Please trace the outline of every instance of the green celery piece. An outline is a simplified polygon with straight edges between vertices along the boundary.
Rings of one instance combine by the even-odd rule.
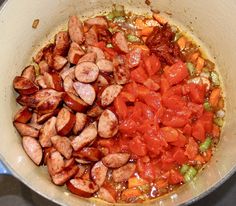
[[[203,105],[205,110],[207,111],[211,111],[212,109],[210,104],[207,100]]]
[[[200,144],[199,149],[201,152],[204,152],[208,150],[211,145],[212,141],[210,137],[207,137],[205,141],[204,142]]]
[[[183,164],[180,170],[180,173],[184,175],[188,170],[189,169],[189,165]]]
[[[195,74],[195,70],[196,70],[193,64],[189,62],[188,61],[186,65],[191,76],[194,76]]]
[[[214,71],[212,71],[211,74],[211,78],[212,82],[215,86],[219,86],[220,84],[220,82],[218,74]]]
[[[127,40],[130,42],[140,42],[140,40],[137,36],[129,34],[127,37]]]
[[[197,172],[197,170],[193,167],[191,166],[185,174],[184,177],[185,182],[189,182],[196,176]]]
[[[218,118],[220,117],[214,119],[214,123],[218,125],[220,127],[222,127],[224,123],[224,119],[222,118]]]

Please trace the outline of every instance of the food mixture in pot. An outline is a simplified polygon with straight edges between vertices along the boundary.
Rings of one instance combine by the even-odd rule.
[[[108,14],[87,19],[83,22],[76,16],[70,16],[68,24],[68,30],[57,33],[54,42],[47,45],[43,48],[33,57],[34,63],[23,70],[20,76],[16,76],[13,82],[14,90],[20,94],[16,100],[22,107],[16,114],[14,118],[14,125],[21,136],[24,150],[36,165],[46,166],[52,181],[55,185],[66,185],[69,191],[82,197],[96,197],[112,203],[119,202],[131,203],[140,202],[158,197],[169,192],[183,184],[192,180],[198,172],[211,158],[215,145],[219,140],[221,130],[224,120],[224,101],[218,75],[214,64],[203,56],[197,45],[190,39],[182,34],[178,28],[170,25],[160,14],[154,13],[149,17],[125,12],[124,6],[114,5],[113,10]]]

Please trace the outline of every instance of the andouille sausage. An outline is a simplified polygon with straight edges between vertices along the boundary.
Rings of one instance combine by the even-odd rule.
[[[103,163],[104,162],[100,161],[96,163],[95,163],[91,170],[91,177],[94,182],[100,187],[102,186],[106,178],[107,173],[108,169]]]
[[[81,56],[82,56],[86,53],[83,50],[77,43],[73,42],[72,42],[70,46],[70,48],[68,54],[68,61],[72,64],[77,64]]]
[[[106,201],[110,203],[116,203],[116,199],[112,193],[107,189],[104,187],[100,187],[99,191],[97,193],[98,197],[101,198],[101,199]]]
[[[105,166],[109,168],[118,168],[126,164],[128,161],[130,157],[130,154],[126,153],[113,153],[109,154],[102,158],[102,161]]]
[[[33,127],[29,125],[23,123],[15,122],[14,121],[14,125],[18,132],[21,136],[29,136],[34,138],[38,138],[39,134],[39,131]]]
[[[63,82],[64,90],[67,92],[69,92],[75,95],[77,94],[73,86],[73,82],[74,83],[70,76],[68,76],[70,75],[66,76]]]
[[[75,116],[76,116],[75,124],[73,128],[73,133],[76,135],[83,129],[86,124],[87,120],[88,119],[86,114],[78,112],[77,112]]]
[[[104,17],[93,17],[95,18],[91,18],[85,21],[85,24],[89,26],[92,26],[97,25],[103,27],[108,27],[108,24]]]
[[[42,75],[38,75],[36,78],[35,82],[40,88],[45,89],[47,88],[47,85],[44,79],[44,76]]]
[[[28,136],[24,136],[22,139],[22,141],[23,147],[25,151],[27,154],[36,165],[39,165],[41,163],[43,155],[42,149],[39,143],[35,138]]]
[[[76,92],[81,98],[86,103],[90,105],[92,105],[96,97],[96,93],[94,87],[92,85],[79,82],[75,82],[74,84],[73,82],[73,86]]]
[[[71,67],[70,66],[68,63],[60,72],[60,76],[61,76],[63,80],[68,76],[73,80],[74,78],[75,80],[75,66]]]
[[[117,84],[122,85],[128,83],[130,78],[130,72],[129,67],[128,69],[126,65],[120,65],[114,68],[114,73],[113,71],[115,81]]]
[[[108,60],[104,59],[99,59],[101,60],[98,60],[96,64],[97,64],[98,67],[101,72],[113,72],[114,67],[112,62]]]
[[[87,115],[90,117],[94,117],[92,118],[98,117],[102,114],[104,110],[98,105],[93,106],[88,112],[87,110]]]
[[[38,86],[35,83],[28,79],[24,77],[20,76],[16,76],[13,81],[13,86],[14,88],[19,94],[24,95],[28,95],[33,94],[39,90]]]
[[[60,31],[60,32],[56,34],[55,39],[55,46],[53,52],[56,55],[66,56],[67,53],[70,45],[70,39],[69,35],[67,31]]]
[[[89,83],[93,82],[97,79],[99,72],[98,66],[95,64],[91,62],[83,62],[78,64],[77,64],[75,68],[75,76],[77,80],[83,83]]]
[[[58,55],[54,55],[56,56],[53,56],[53,61],[52,65],[53,63],[52,67],[56,70],[57,70],[57,71],[62,69],[67,63],[68,62],[66,58],[62,56]]]
[[[77,112],[81,112],[85,111],[88,106],[88,104],[86,104],[83,100],[71,93],[70,92],[66,92],[63,98],[64,101],[69,108]]]
[[[112,39],[112,43],[115,49],[119,51],[120,52],[127,53],[129,52],[128,43],[123,32],[117,32],[113,35]]]
[[[91,62],[95,63],[97,58],[97,54],[96,53],[91,51],[91,52],[86,53],[86,54],[79,59],[78,63],[87,62]]]
[[[65,165],[62,155],[57,151],[50,151],[47,157],[47,161],[46,159],[49,174],[52,176],[60,172],[64,169],[64,165]]]
[[[108,81],[103,75],[99,74],[96,82],[98,86],[102,86],[100,87],[106,86],[110,83]]]
[[[85,41],[87,45],[95,45],[98,41],[98,36],[95,28],[94,26],[90,28],[85,34]]]
[[[107,87],[106,87],[104,91],[102,92],[101,97],[101,105],[105,107],[106,106],[110,105],[119,94],[121,92],[122,88],[122,86],[118,85],[111,85]]]
[[[87,52],[88,50],[88,52],[92,52],[96,53],[96,60],[98,61],[102,59],[105,59],[105,55],[103,51],[99,48],[94,46],[88,46]]]
[[[44,60],[40,61],[38,64],[39,68],[39,72],[40,74],[44,74],[44,72],[48,72],[49,71],[49,67],[48,63]]]
[[[103,156],[100,150],[94,147],[85,147],[78,151],[75,151],[73,154],[74,157],[83,159],[88,161],[92,161],[94,162],[99,161],[102,157]]]
[[[80,44],[83,43],[84,39],[84,35],[83,26],[82,22],[79,20],[77,16],[70,16],[70,18],[68,24],[68,29],[70,37],[72,41],[78,43],[76,44]]]
[[[127,164],[117,169],[113,170],[112,175],[112,179],[113,177],[114,182],[124,182],[126,181],[134,174],[136,167],[135,163],[127,163]]]
[[[32,65],[27,66],[23,71],[22,70],[21,76],[28,79],[33,82],[35,81],[36,76],[35,67]]]
[[[20,108],[20,110],[18,110],[14,117],[14,121],[17,122],[22,123],[26,123],[31,119],[32,115],[32,113],[27,106],[23,106],[25,107]]]

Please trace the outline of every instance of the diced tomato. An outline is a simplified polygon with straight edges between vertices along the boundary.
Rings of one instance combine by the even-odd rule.
[[[161,77],[161,92],[162,96],[165,92],[167,92],[170,87],[170,85],[166,78],[165,78],[163,74]]]
[[[205,131],[204,126],[201,121],[197,121],[194,125],[193,123],[192,132],[192,136],[196,139],[201,141],[202,143],[205,139]]]
[[[201,116],[202,116],[204,109],[202,104],[198,104],[190,102],[189,101],[187,105],[190,111],[199,118]]]
[[[153,91],[158,91],[160,88],[159,84],[155,82],[155,81],[150,78],[149,78],[143,83],[144,85],[145,86],[149,89]]]
[[[124,120],[124,121],[120,123],[119,130],[120,132],[126,134],[130,134],[135,133],[136,129],[137,129],[137,125],[135,121],[131,119],[128,119]]]
[[[120,96],[117,96],[114,102],[114,105],[116,113],[120,119],[125,119],[128,113],[127,108],[127,107],[123,98],[119,95]]]
[[[152,55],[145,58],[144,59],[145,68],[149,76],[151,76],[155,74],[160,70],[161,66],[161,64],[159,58],[154,54],[152,54]]]
[[[168,146],[168,145],[164,139],[159,139],[161,138],[156,137],[146,134],[144,134],[144,137],[147,148],[149,151],[157,155],[159,155],[162,149],[162,147],[164,147]]]
[[[160,133],[164,139],[168,142],[174,142],[178,140],[178,131],[175,129],[171,127],[164,127],[160,128]]]
[[[177,114],[176,111],[172,110],[169,110],[169,109],[165,111],[162,119],[162,123],[166,126],[174,127],[175,128],[179,128],[183,127],[188,123],[188,119],[185,117]]]
[[[139,67],[131,71],[131,79],[138,83],[141,83],[145,82],[148,78],[148,77],[145,71],[142,66],[139,66]]]
[[[145,163],[140,159],[138,159],[137,164],[137,168],[138,172],[142,178],[150,182],[152,182],[156,177],[155,170],[150,162],[146,163]]]
[[[213,118],[214,114],[211,112],[209,112],[205,111],[201,117],[199,119],[202,123],[204,126],[205,131],[209,133],[213,132],[212,131],[213,125]]]
[[[190,160],[193,160],[196,156],[198,153],[198,146],[197,142],[192,138],[194,137],[190,137],[189,140],[188,144],[186,145],[185,154]]]
[[[161,107],[161,97],[160,93],[153,92],[149,92],[144,98],[145,103],[149,106],[153,108],[155,110],[156,110]]]
[[[182,175],[176,170],[171,170],[170,173],[168,180],[169,183],[175,185],[175,184],[179,184],[179,183],[183,182],[184,179]]]
[[[138,66],[140,62],[141,58],[141,50],[140,48],[136,48],[132,50],[131,49],[131,53],[130,51],[126,56],[128,67],[131,68]]]
[[[171,109],[175,110],[173,109],[178,109],[183,107],[187,104],[185,102],[180,96],[174,95],[171,96],[163,95],[162,100],[163,106],[165,106],[167,108]]]
[[[118,141],[120,150],[123,152],[130,152],[129,149],[128,141],[129,142],[130,141],[130,137],[127,137],[127,135],[123,135],[125,136],[120,136]],[[117,143],[116,141],[115,143]]]
[[[150,90],[144,86],[139,84],[137,84],[136,90],[137,88],[136,93],[138,98],[140,99],[144,99],[146,96],[147,95],[150,93]]]
[[[186,124],[184,128],[183,129],[183,134],[190,136],[192,133],[192,126],[190,124]]]
[[[118,95],[121,96],[124,100],[126,102],[134,102],[135,101],[135,97],[134,94],[127,92],[123,91]]]
[[[180,132],[178,132],[178,137],[176,141],[169,143],[172,145],[179,147],[184,147],[185,146],[187,142],[187,138],[184,136],[186,135],[184,135]]]
[[[178,62],[169,67],[166,67],[164,70],[164,74],[168,81],[170,85],[174,85],[179,83],[184,79],[187,77],[188,77],[188,71],[186,65],[186,64],[181,61]]]
[[[186,163],[188,160],[187,156],[185,155],[185,151],[183,149],[179,148],[178,148],[173,155],[174,160],[179,164],[181,165],[182,164]]]
[[[129,141],[128,146],[129,144],[129,148],[131,152],[138,156],[145,156],[147,153],[146,145],[137,137],[134,137],[133,139]]]
[[[190,90],[190,88],[189,84],[183,84],[182,87],[182,94],[185,95],[189,94]]]
[[[205,95],[206,89],[205,85],[201,84],[197,84],[191,83],[189,85],[190,89],[190,93],[189,94],[192,101],[193,102],[199,104],[203,104],[204,102]]]

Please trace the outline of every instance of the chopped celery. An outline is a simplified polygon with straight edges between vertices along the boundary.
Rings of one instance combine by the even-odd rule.
[[[223,126],[224,122],[223,118],[218,118],[220,117],[214,119],[214,123],[221,127]]]
[[[129,34],[127,37],[128,41],[131,42],[140,42],[140,40],[137,36]]]
[[[180,173],[184,175],[188,170],[189,169],[189,165],[183,164],[180,170]]]
[[[205,110],[207,111],[211,111],[212,109],[210,103],[208,101],[203,104]]]
[[[209,149],[210,146],[212,141],[210,137],[207,137],[205,141],[204,142],[200,144],[199,149],[201,152],[204,152]]]
[[[197,170],[193,167],[191,166],[187,171],[184,176],[184,178],[185,182],[189,182],[196,176],[197,172]]]
[[[220,84],[220,82],[218,74],[214,71],[212,71],[211,74],[211,78],[212,82],[215,86],[219,86]]]
[[[150,188],[149,184],[145,184],[143,185],[137,186],[137,187],[140,191],[145,193],[149,191],[150,189]]]
[[[110,43],[109,43],[105,46],[108,48],[113,48],[113,45]]]
[[[191,76],[194,76],[195,72],[195,68],[193,64],[189,62],[188,61],[186,65]]]
[[[107,14],[106,18],[109,20],[113,20],[114,16],[115,17],[113,13],[114,12],[109,12],[111,13]]]
[[[121,16],[117,17],[115,17],[113,21],[114,23],[118,23],[125,22],[126,21],[125,17]]]

